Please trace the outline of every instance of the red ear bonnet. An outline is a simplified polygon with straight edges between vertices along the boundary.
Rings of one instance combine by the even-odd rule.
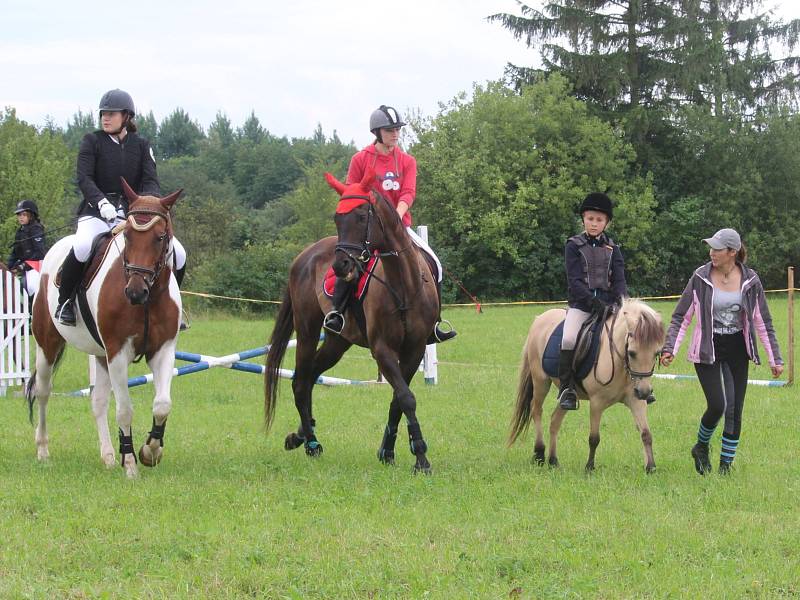
[[[329,185],[340,194],[341,197],[336,209],[336,213],[341,214],[348,213],[357,207],[368,202],[372,203],[374,201],[370,193],[370,185],[375,176],[374,170],[370,168],[365,173],[361,181],[354,183],[345,185],[340,182],[333,176],[329,173],[325,173],[325,178]]]

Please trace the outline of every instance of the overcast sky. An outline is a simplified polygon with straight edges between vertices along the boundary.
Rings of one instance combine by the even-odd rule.
[[[48,116],[63,126],[77,110],[94,111],[103,92],[116,86],[130,92],[140,113],[152,110],[159,121],[180,106],[205,128],[220,110],[238,127],[253,109],[263,125],[275,135],[310,136],[319,121],[329,136],[335,129],[344,141],[354,140],[359,146],[371,141],[367,123],[370,112],[384,102],[404,112],[411,107],[433,116],[441,103],[481,82],[501,78],[507,62],[532,65],[539,57],[497,24],[486,23],[485,16],[499,12],[517,12],[516,0],[397,0],[382,3],[364,0],[143,0],[123,3],[74,0],[0,0],[0,106],[13,106],[22,120],[42,125]],[[800,2],[773,2],[782,18],[800,18]]]

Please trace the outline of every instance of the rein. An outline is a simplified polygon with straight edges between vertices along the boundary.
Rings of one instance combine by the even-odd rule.
[[[367,219],[363,241],[359,244],[344,242],[337,242],[334,252],[341,252],[353,260],[360,277],[365,271],[368,262],[373,255],[381,258],[388,257],[397,257],[411,249],[412,245],[410,241],[408,246],[398,251],[394,250],[382,252],[373,249],[370,239],[373,217],[377,222],[384,235],[386,231],[383,221],[375,211],[373,201],[369,196],[353,195],[342,196],[341,200],[366,200],[368,204]],[[398,310],[405,329],[406,325],[406,313],[408,309],[400,295],[388,282],[373,273],[372,277],[384,286],[391,294]],[[381,200],[389,204],[384,197],[380,196]]]

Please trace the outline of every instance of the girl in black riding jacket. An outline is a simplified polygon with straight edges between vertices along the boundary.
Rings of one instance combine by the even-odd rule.
[[[604,312],[607,306],[618,305],[627,294],[624,261],[620,248],[604,233],[613,215],[612,202],[605,193],[592,193],[586,196],[579,209],[585,229],[583,233],[568,239],[565,248],[565,257],[568,288],[568,310],[564,326],[559,364],[559,374],[560,386],[558,399],[560,407],[565,410],[577,410],[577,397],[574,387],[574,355],[578,332],[585,321],[594,313]]]
[[[45,233],[44,228],[39,218],[38,207],[33,200],[22,200],[17,205],[16,213],[19,223],[12,249],[7,261],[7,268],[19,274],[22,280],[29,297],[32,299],[39,287],[41,262],[45,254]]]
[[[76,321],[71,301],[79,283],[95,237],[110,230],[116,223],[126,218],[129,202],[123,192],[121,180],[122,176],[138,195],[161,196],[153,151],[148,141],[138,135],[134,120],[135,108],[131,96],[122,90],[116,89],[105,93],[99,104],[100,118],[102,129],[85,135],[81,142],[77,163],[78,184],[84,197],[78,209],[78,225],[72,249],[64,261],[56,315],[61,324],[74,326]],[[173,237],[175,276],[180,286],[185,271],[186,253],[179,241]]]

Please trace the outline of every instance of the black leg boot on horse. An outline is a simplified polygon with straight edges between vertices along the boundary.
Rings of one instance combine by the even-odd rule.
[[[457,336],[457,332],[452,327],[449,321],[442,319],[441,314],[442,305],[441,298],[441,282],[437,280],[436,286],[439,312],[435,326],[426,343],[429,345],[447,341]],[[439,326],[443,323],[447,323],[447,330],[442,330]],[[437,277],[436,273],[434,273],[434,277]]]
[[[334,291],[332,299],[333,309],[325,315],[323,323],[324,328],[336,334],[341,334],[345,326],[345,320],[344,316],[351,294],[352,287],[351,283],[342,278],[337,278],[335,284]]]
[[[61,324],[69,326],[76,326],[76,318],[74,306],[74,297],[81,280],[85,265],[76,258],[73,250],[70,250],[63,263],[61,270],[61,276],[59,292],[58,306],[56,310],[56,317]]]
[[[573,363],[575,351],[562,349],[561,348],[559,360],[559,378],[560,384],[558,397],[557,399],[560,407],[564,410],[575,410],[578,408],[577,395],[574,388],[574,374]]]

